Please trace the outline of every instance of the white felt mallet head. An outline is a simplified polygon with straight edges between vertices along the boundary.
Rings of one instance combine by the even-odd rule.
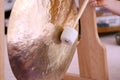
[[[69,27],[65,27],[65,28],[62,33],[60,39],[62,42],[63,43],[70,45],[72,45],[74,43],[78,36],[78,31],[75,30],[76,25],[77,25],[80,18],[87,5],[87,3],[90,1],[88,0],[84,0],[83,4],[80,9],[77,17],[74,24],[72,25],[74,26]]]
[[[73,28],[69,27],[65,27],[65,28],[61,35],[60,39],[62,42],[63,43],[69,45],[73,45],[73,44],[76,40],[78,36],[78,32]]]

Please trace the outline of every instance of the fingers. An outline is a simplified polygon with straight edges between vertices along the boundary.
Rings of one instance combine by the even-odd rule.
[[[97,7],[98,5],[97,0],[89,0],[90,5],[94,7]]]
[[[103,0],[89,0],[90,5],[94,7],[103,7],[105,3],[105,1]]]

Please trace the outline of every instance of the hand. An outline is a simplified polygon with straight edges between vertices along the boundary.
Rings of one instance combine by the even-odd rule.
[[[118,15],[120,15],[120,0],[89,0],[90,5],[94,7],[101,7],[105,8],[114,13]]]
[[[105,1],[103,0],[89,0],[90,5],[94,7],[104,7],[105,3]]]

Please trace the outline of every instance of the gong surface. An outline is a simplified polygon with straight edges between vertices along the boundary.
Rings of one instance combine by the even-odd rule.
[[[62,32],[64,27],[69,25],[69,26],[73,25],[74,22],[77,15],[77,10],[75,6],[75,4],[73,0],[16,0],[12,10],[9,22],[8,33],[7,37],[8,51],[9,59],[12,70],[17,80],[60,80],[68,68],[69,65],[71,61],[76,48],[77,43],[77,39],[76,41],[72,46],[61,43],[60,38],[60,36]]]

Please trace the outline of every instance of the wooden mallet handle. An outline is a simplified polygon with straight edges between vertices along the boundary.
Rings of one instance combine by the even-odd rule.
[[[85,9],[89,1],[90,0],[84,0],[83,4],[80,9],[76,20],[75,21],[74,25],[73,23],[73,28],[75,28],[78,23],[79,20]]]

